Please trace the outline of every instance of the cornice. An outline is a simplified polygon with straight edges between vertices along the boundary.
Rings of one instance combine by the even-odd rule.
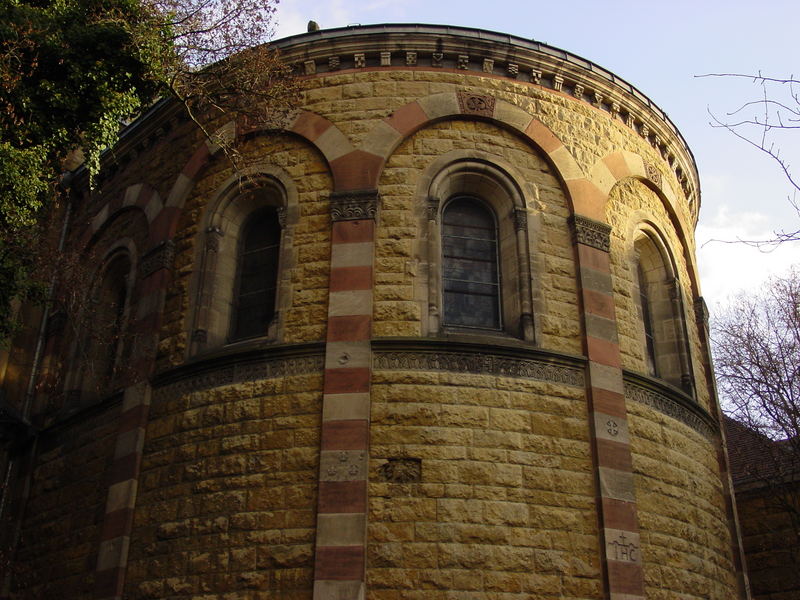
[[[363,69],[398,68],[458,71],[487,76],[502,77],[539,86],[586,103],[604,112],[647,142],[662,159],[665,167],[673,172],[687,199],[695,222],[699,211],[699,180],[693,155],[680,132],[664,111],[639,90],[613,73],[577,55],[536,41],[483,30],[458,27],[414,24],[360,26],[323,30],[295,36],[273,42],[287,62],[296,65],[297,74],[311,76]]]

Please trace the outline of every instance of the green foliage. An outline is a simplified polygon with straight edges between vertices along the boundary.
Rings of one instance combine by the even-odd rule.
[[[11,302],[15,297],[22,302],[35,299],[43,285],[30,276],[34,258],[29,237],[42,213],[53,202],[64,159],[71,150],[82,148],[90,175],[99,169],[101,152],[116,141],[122,119],[128,119],[163,91],[165,74],[174,68],[171,28],[151,4],[137,0],[42,0],[36,1],[0,0],[0,291],[0,338],[8,333]]]

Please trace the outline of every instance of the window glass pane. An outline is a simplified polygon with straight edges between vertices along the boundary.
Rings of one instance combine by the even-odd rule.
[[[280,236],[280,227],[275,208],[266,208],[252,215],[243,227],[238,260],[237,287],[234,302],[233,324],[231,338],[235,340],[265,335],[270,322],[274,315]]]
[[[448,325],[494,329],[500,329],[499,283],[496,232],[493,214],[477,200],[470,198],[457,198],[446,206],[443,216],[442,239],[443,261],[444,323]]]

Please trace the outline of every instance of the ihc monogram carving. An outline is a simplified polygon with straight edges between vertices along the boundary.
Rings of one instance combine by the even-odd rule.
[[[460,90],[457,95],[460,111],[467,114],[471,114],[488,117],[494,116],[495,98],[491,96],[474,94],[466,91]]]
[[[620,533],[617,539],[612,540],[609,544],[613,549],[613,554],[614,560],[629,562],[638,562],[638,546],[632,542],[628,542],[624,533]]]
[[[388,370],[415,370],[459,372],[477,374],[488,374],[500,376],[524,378],[576,386],[584,386],[583,370],[531,359],[518,359],[482,353],[430,352],[396,351],[398,352],[375,352],[374,357],[375,369]]]
[[[647,178],[660,187],[662,183],[662,177],[661,173],[654,164],[649,162],[644,163]]]
[[[161,243],[146,253],[142,259],[141,264],[141,277],[145,278],[159,270],[164,269],[171,269],[174,261],[175,251],[175,245],[173,241],[169,240]]]
[[[330,204],[332,221],[337,221],[371,219],[376,219],[379,200],[379,195],[377,190],[361,190],[363,191],[341,192],[335,192],[330,195]]]
[[[574,215],[571,219],[575,241],[577,243],[587,245],[606,252],[610,251],[610,240],[611,226],[579,215]]]

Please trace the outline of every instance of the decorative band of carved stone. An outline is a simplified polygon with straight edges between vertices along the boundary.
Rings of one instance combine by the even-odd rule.
[[[441,371],[525,378],[574,386],[584,386],[584,373],[582,369],[555,364],[544,360],[517,358],[501,355],[495,355],[482,352],[400,351],[376,351],[373,355],[374,360],[373,365],[376,370],[408,370]]]
[[[610,251],[610,234],[612,229],[610,225],[579,215],[573,215],[570,220],[573,231],[575,242],[587,245],[606,252]]]
[[[369,190],[362,190],[342,192],[334,192],[330,194],[330,205],[332,221],[337,221],[371,219],[376,219],[380,196],[377,190],[371,189]]]
[[[677,399],[677,395],[670,394],[640,385],[626,380],[624,384],[626,399],[644,404],[660,412],[685,424],[707,438],[712,440],[718,436],[718,427],[712,418],[699,407],[690,400]]]
[[[212,366],[196,369],[185,367],[181,373],[159,387],[157,381],[154,385],[154,400],[169,400],[190,393],[238,383],[278,378],[289,376],[324,372],[324,354],[320,353],[260,360],[249,360],[232,363],[227,361],[216,368]]]
[[[161,243],[146,253],[143,257],[141,263],[141,277],[145,278],[161,269],[171,269],[174,261],[175,251],[175,245],[173,241],[168,240]]]

